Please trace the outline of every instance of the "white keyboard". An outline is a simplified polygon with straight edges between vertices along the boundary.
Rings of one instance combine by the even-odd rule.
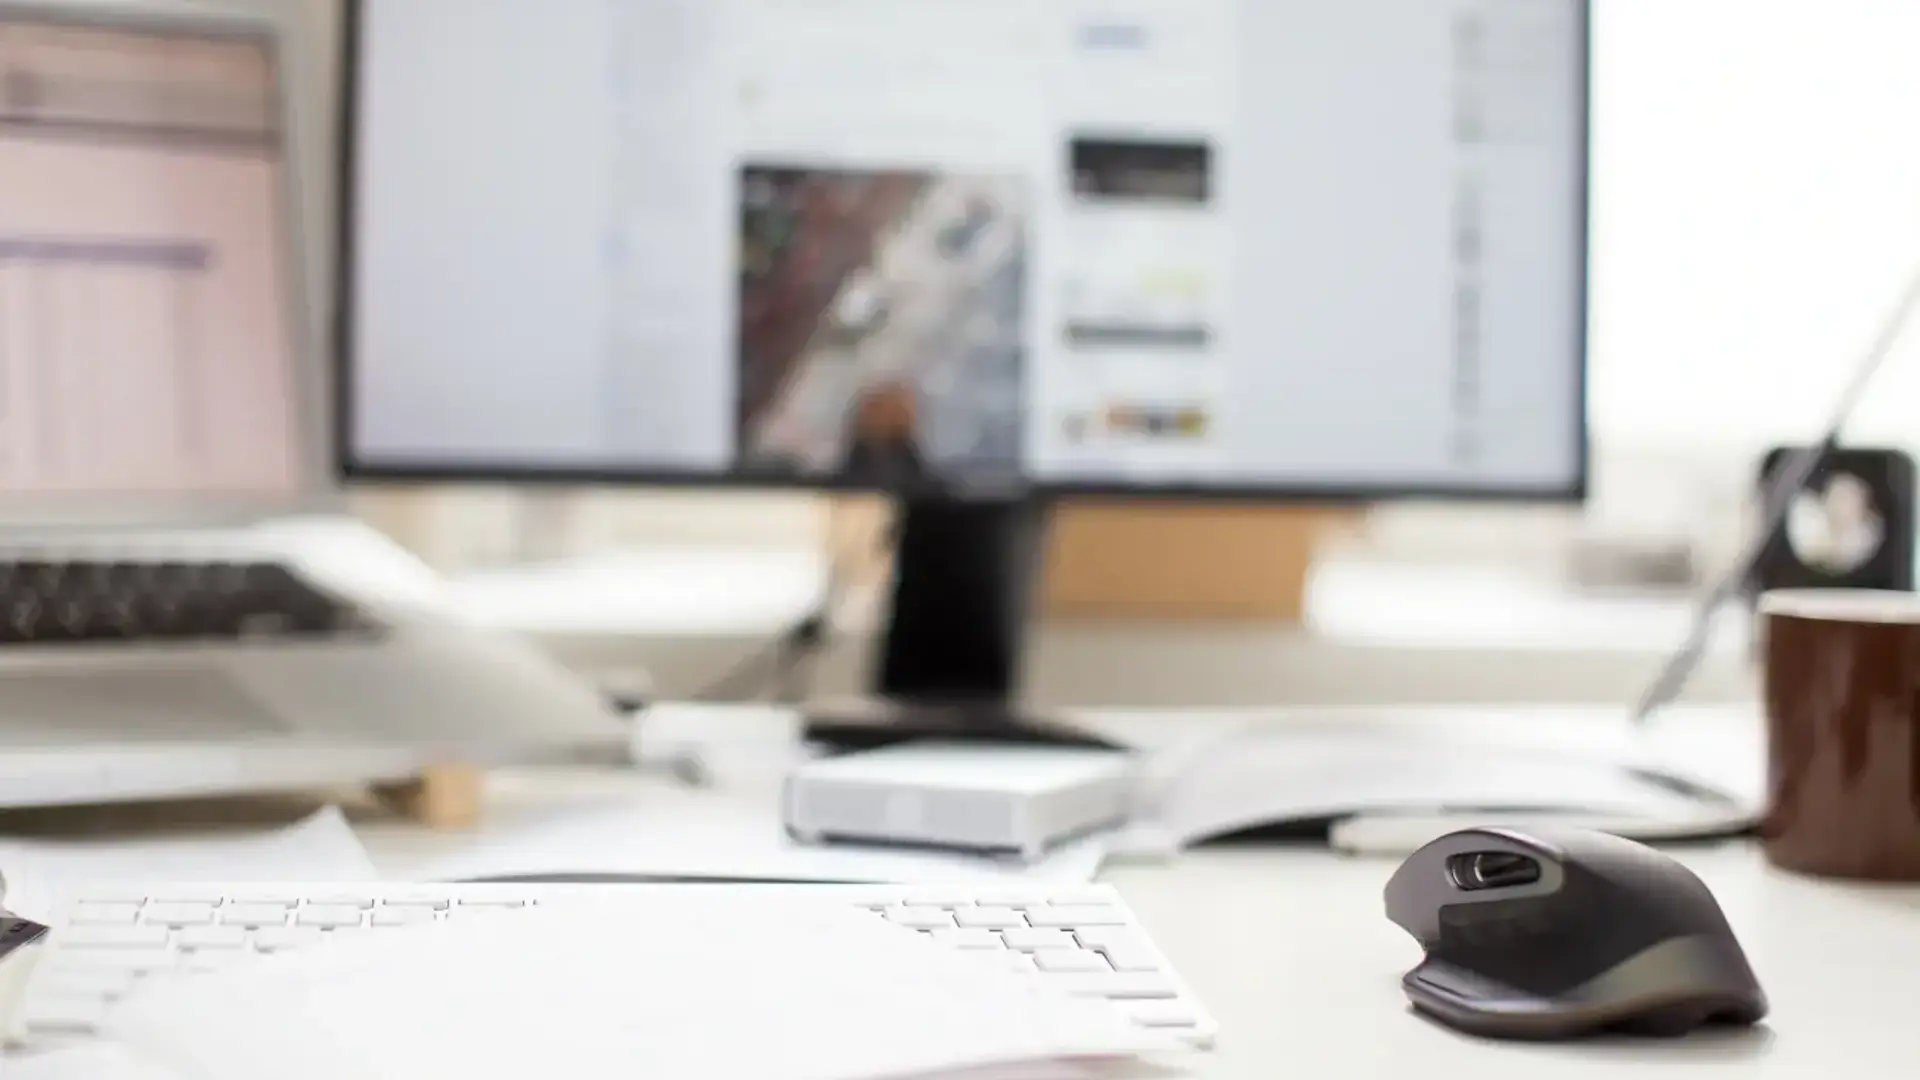
[[[875,918],[957,949],[1003,957],[1006,966],[1083,996],[1104,998],[1135,1023],[1164,1031],[1195,1047],[1210,1047],[1217,1027],[1110,886],[1051,886],[631,885],[165,886],[148,890],[100,891],[72,906],[33,974],[16,1032],[29,1043],[89,1035],[115,999],[152,974],[217,970],[263,952],[323,945],[334,935],[390,932],[412,926],[538,904],[544,909],[583,897],[631,899],[643,914],[648,894],[704,889],[751,895],[775,908],[791,896],[828,897],[872,912]]]

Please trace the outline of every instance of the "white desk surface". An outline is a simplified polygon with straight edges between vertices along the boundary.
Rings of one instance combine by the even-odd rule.
[[[1217,1051],[1190,1062],[1190,1075],[1221,1080],[1274,1080],[1289,1077],[1569,1080],[1622,1074],[1809,1078],[1838,1072],[1849,1080],[1909,1079],[1920,1066],[1920,1031],[1913,1014],[1920,997],[1920,888],[1869,887],[1803,879],[1771,869],[1750,844],[1731,843],[1677,852],[1715,890],[1770,995],[1775,1012],[1767,1027],[1750,1033],[1666,1042],[1623,1040],[1551,1045],[1495,1044],[1464,1038],[1409,1014],[1397,980],[1420,957],[1417,947],[1383,917],[1381,889],[1398,860],[1344,858],[1311,848],[1201,850],[1162,865],[1118,865],[1105,871],[1223,1027]],[[767,732],[781,733],[778,718],[746,710],[710,725],[726,745],[717,755],[721,793],[766,799],[780,753],[764,752]],[[565,769],[501,776],[489,807],[500,815],[579,795],[585,787],[660,793],[663,812],[675,801],[662,792],[662,779],[632,773]],[[402,876],[423,857],[472,839],[386,824],[364,830],[365,840],[384,872]]]
[[[1547,583],[1489,569],[1426,567],[1329,558],[1317,566],[1310,584],[1305,627],[1239,622],[1060,621],[1038,625],[1026,668],[1029,694],[1037,703],[1132,706],[1358,703],[1390,701],[1627,702],[1685,636],[1690,604],[1679,597],[1581,597]],[[448,596],[460,611],[479,622],[531,636],[577,670],[608,679],[642,668],[668,696],[691,696],[810,611],[825,587],[825,566],[816,552],[659,549],[469,575],[449,583]],[[1741,619],[1729,612],[1689,690],[1689,699],[1711,703],[1742,699],[1753,692]],[[816,684],[823,695],[858,693],[868,661],[867,612],[854,612],[816,666]]]

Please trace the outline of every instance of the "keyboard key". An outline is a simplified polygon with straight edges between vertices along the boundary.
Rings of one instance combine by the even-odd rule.
[[[962,907],[955,910],[953,914],[954,921],[961,927],[989,929],[1005,929],[1027,926],[1026,920],[1018,911],[1004,907]]]
[[[66,944],[97,948],[126,948],[135,949],[164,948],[169,940],[167,927],[155,925],[113,926],[109,925],[72,926],[57,933],[57,940]]]
[[[308,904],[302,906],[295,915],[295,924],[299,927],[330,929],[348,927],[359,927],[363,919],[363,910],[357,906],[322,904]]]
[[[1024,973],[1034,973],[1037,969],[1030,954],[1016,952],[1010,952],[1005,954],[1004,962],[1009,970]]]
[[[1064,973],[1051,976],[1052,984],[1072,994],[1121,1000],[1126,999],[1170,999],[1178,996],[1171,982],[1161,976],[1147,973],[1097,973]]]
[[[1161,970],[1162,964],[1153,950],[1143,945],[1127,944],[1114,944],[1099,950],[1114,970],[1124,972],[1151,972]]]
[[[309,946],[324,941],[325,931],[311,927],[273,927],[259,930],[255,936],[255,945],[263,951],[278,951]]]
[[[194,902],[155,902],[147,904],[141,915],[146,923],[170,927],[200,926],[214,922],[216,908],[215,904]]]
[[[529,902],[523,898],[497,898],[479,897],[477,898],[463,898],[459,900],[458,905],[463,908],[503,909],[525,908]]]
[[[75,925],[101,925],[132,924],[138,921],[142,904],[136,902],[86,902],[76,905],[70,915],[70,924]]]
[[[1124,926],[1128,921],[1123,913],[1117,909],[1106,905],[1053,905],[1027,909],[1027,920],[1032,926],[1076,930],[1083,927],[1112,926]]]
[[[953,928],[956,924],[953,915],[941,909],[901,907],[888,910],[885,914],[887,920],[898,925],[914,929],[929,930]]]
[[[408,907],[382,906],[373,912],[371,925],[375,927],[389,928],[416,925],[436,922],[436,914],[433,908],[421,906]]]
[[[1144,944],[1145,938],[1135,929],[1125,926],[1095,926],[1074,930],[1073,935],[1082,947],[1098,950],[1103,950],[1110,946],[1119,945],[1131,946]]]
[[[1074,949],[1077,944],[1073,936],[1061,930],[1023,927],[1005,930],[1002,936],[1007,947],[1027,951],[1046,949]]]
[[[269,903],[248,902],[228,904],[219,910],[219,920],[222,924],[241,927],[255,927],[282,926],[286,924],[292,909],[288,907]]]
[[[244,947],[247,943],[247,930],[241,927],[229,925],[211,926],[213,925],[187,927],[181,930],[176,938],[177,943],[184,948],[201,949],[230,949]]]
[[[413,896],[387,896],[380,901],[382,907],[417,909],[432,911],[444,911],[450,907],[450,901],[443,897]]]
[[[1056,949],[1036,952],[1033,956],[1037,969],[1043,972],[1056,973],[1108,972],[1112,970],[1106,961],[1099,953],[1077,949]]]
[[[999,950],[1007,947],[1001,936],[990,931],[981,929],[939,929],[932,932],[935,940],[951,947],[970,950],[981,949]]]

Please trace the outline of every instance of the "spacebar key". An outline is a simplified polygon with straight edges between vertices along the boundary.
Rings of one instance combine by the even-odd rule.
[[[1066,973],[1043,976],[1042,985],[1058,987],[1074,995],[1122,1000],[1171,999],[1177,996],[1176,990],[1168,980],[1157,974],[1112,972],[1108,973]]]

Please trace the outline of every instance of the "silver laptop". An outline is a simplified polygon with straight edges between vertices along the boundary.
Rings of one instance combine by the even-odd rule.
[[[521,643],[452,618],[428,569],[344,513],[332,471],[331,424],[298,227],[294,54],[273,21],[194,8],[0,0],[0,806],[54,804],[400,778],[436,761],[490,762],[623,738],[622,725],[591,689]]]

